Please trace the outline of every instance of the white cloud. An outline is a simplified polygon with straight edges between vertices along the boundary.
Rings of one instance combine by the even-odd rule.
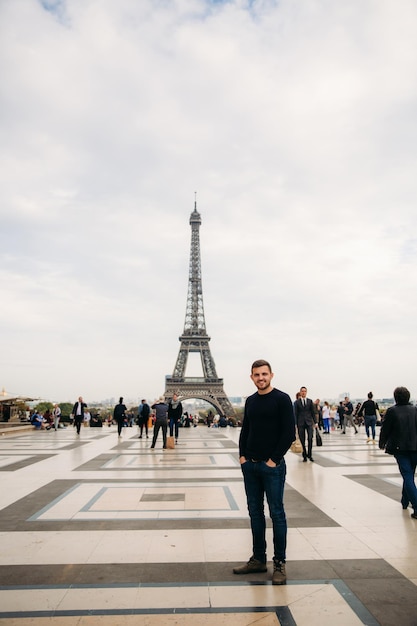
[[[7,0],[0,6],[1,132],[0,252],[1,258],[1,385],[15,392],[64,399],[159,395],[175,363],[185,314],[190,237],[189,219],[195,192],[202,217],[201,244],[206,324],[217,369],[231,395],[251,393],[248,369],[254,358],[269,357],[277,373],[276,384],[292,394],[304,383],[315,397],[332,397],[345,390],[363,397],[371,387],[376,395],[387,396],[397,384],[411,384],[411,355],[416,336],[416,281],[414,269],[416,257],[416,68],[415,35],[417,12],[414,2],[355,2],[345,5],[319,0],[304,2],[178,0],[174,2],[69,0],[65,1]]]

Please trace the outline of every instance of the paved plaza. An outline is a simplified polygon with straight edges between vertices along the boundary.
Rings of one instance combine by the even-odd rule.
[[[357,436],[349,428],[345,437],[337,431],[323,437],[324,447],[312,449],[315,463],[303,463],[301,456],[288,452],[285,503],[288,523],[287,586],[271,586],[272,562],[267,573],[236,577],[231,569],[247,560],[251,553],[251,536],[238,454],[239,428],[211,429],[201,426],[181,429],[176,450],[161,450],[161,441],[150,451],[150,439],[138,439],[137,427],[124,429],[122,439],[118,439],[116,427],[84,428],[78,438],[74,428],[3,435],[0,439],[0,468],[2,483],[0,495],[0,626],[46,626],[146,626],[166,625],[289,626],[417,626],[417,522],[400,505],[401,484],[395,460],[367,442],[363,427]],[[272,546],[271,531],[268,527],[268,546]]]

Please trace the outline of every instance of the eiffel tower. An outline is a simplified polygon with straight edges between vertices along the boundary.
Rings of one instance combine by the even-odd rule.
[[[197,210],[197,204],[195,200],[194,209],[190,216],[191,234],[191,247],[190,256],[188,290],[184,330],[179,339],[181,343],[177,359],[172,376],[166,376],[165,397],[169,400],[175,391],[182,400],[194,398],[204,400],[213,406],[220,415],[228,416],[234,416],[235,412],[223,388],[223,379],[218,378],[209,345],[210,338],[207,334],[204,314],[201,269],[199,230],[201,223],[201,217]],[[203,377],[185,377],[186,369],[189,353],[200,353]]]

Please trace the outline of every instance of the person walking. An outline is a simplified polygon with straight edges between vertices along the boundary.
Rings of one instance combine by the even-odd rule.
[[[257,360],[252,364],[250,377],[258,390],[246,399],[243,422],[239,440],[239,458],[243,476],[252,533],[252,555],[247,563],[233,569],[234,574],[240,575],[267,572],[266,520],[264,510],[264,500],[266,496],[272,521],[273,541],[273,567],[272,584],[281,585],[286,583],[286,565],[287,525],[283,500],[286,471],[285,455],[295,438],[295,427],[292,401],[289,395],[272,386],[273,374],[269,363],[264,360]]]
[[[415,473],[417,465],[417,408],[410,403],[410,391],[405,387],[397,387],[394,391],[395,406],[389,407],[386,412],[381,428],[379,440],[379,447],[395,457],[403,480],[401,503],[404,511],[411,502],[413,509],[412,518],[417,519],[417,490],[415,482]]]
[[[320,399],[316,399],[313,404],[313,406],[315,413],[315,420],[318,425],[318,429],[320,430],[324,430],[323,417],[323,411],[320,403]]]
[[[178,395],[174,392],[172,399],[168,404],[168,410],[169,430],[171,438],[175,433],[175,443],[178,443],[179,424],[182,414],[182,404],[178,399]]]
[[[125,421],[127,408],[123,402],[123,397],[119,397],[119,403],[114,407],[113,418],[117,422],[118,432],[118,438],[121,438],[121,434],[123,426]]]
[[[346,434],[346,425],[350,425],[354,426],[355,434],[358,434],[358,431],[355,424],[354,425],[353,416],[353,406],[348,396],[345,397],[344,408],[344,415],[343,434]]]
[[[61,410],[58,404],[56,403],[55,402],[52,412],[54,430],[57,431],[59,427],[60,418],[61,416]]]
[[[138,424],[140,431],[138,438],[142,438],[143,434],[143,428],[145,427],[146,438],[148,438],[148,422],[150,414],[150,408],[148,403],[147,405],[146,399],[142,399],[140,404],[138,408]]]
[[[337,414],[337,410],[335,405],[332,405],[330,408],[330,430],[333,431],[334,431],[337,425],[336,422]]]
[[[330,407],[329,403],[325,400],[322,411],[323,427],[323,434],[330,434]]]
[[[164,396],[161,396],[158,401],[152,405],[152,408],[155,412],[155,421],[153,431],[153,437],[152,441],[151,448],[155,448],[156,441],[159,433],[159,430],[162,429],[163,443],[163,449],[166,449],[167,429],[167,419],[168,405],[166,404]]]
[[[338,406],[336,412],[338,416],[338,420],[341,431],[341,434],[346,434],[344,431],[344,415],[345,415],[343,402],[341,401],[340,401]]]
[[[74,425],[76,426],[77,434],[78,436],[80,433],[80,429],[84,419],[84,413],[87,408],[87,404],[84,402],[81,396],[78,398],[78,402],[75,402],[73,408],[72,413],[74,420]]]
[[[311,462],[315,462],[312,456],[313,430],[317,427],[317,414],[314,407],[313,401],[307,397],[307,388],[304,386],[300,388],[300,396],[296,401],[294,406],[296,422],[298,433],[302,446],[303,462],[307,462],[307,457]],[[305,443],[306,433],[307,435],[307,449]]]
[[[379,410],[378,404],[373,400],[373,393],[369,392],[367,395],[368,399],[362,404],[360,409],[358,413],[358,417],[364,417],[366,434],[367,436],[367,443],[376,444],[376,440],[375,436],[376,432],[377,411]]]

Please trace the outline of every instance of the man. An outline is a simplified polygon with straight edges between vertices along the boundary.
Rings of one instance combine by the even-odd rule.
[[[302,447],[303,462],[307,462],[307,458],[312,462],[314,462],[312,455],[313,434],[314,428],[317,428],[317,415],[314,406],[313,401],[307,397],[307,388],[303,385],[300,389],[300,396],[296,401],[294,406],[295,410],[296,423],[299,437]],[[307,450],[306,447],[305,442],[306,432],[307,434]]]
[[[287,394],[273,387],[271,383],[273,375],[270,364],[264,360],[258,360],[253,363],[251,370],[251,378],[257,388],[257,392],[247,398],[245,405],[243,422],[239,442],[239,456],[244,482],[252,533],[253,552],[248,562],[242,566],[232,569],[235,574],[249,574],[267,571],[266,559],[266,523],[264,511],[264,496],[266,495],[273,527],[273,540],[274,548],[272,584],[280,585],[286,583],[286,572],[285,567],[286,559],[287,525],[283,501],[286,467],[284,456],[295,439],[295,428],[292,401]]]
[[[394,391],[395,406],[387,409],[381,428],[379,442],[379,448],[394,456],[396,460],[403,479],[403,485],[401,502],[404,511],[411,502],[413,509],[412,518],[417,519],[417,490],[415,482],[415,473],[417,465],[417,409],[410,402],[410,391],[404,387],[397,387]]]
[[[87,407],[87,404],[83,402],[83,398],[81,396],[78,398],[78,402],[75,403],[73,407],[72,414],[77,431],[77,435],[81,434],[80,433],[81,424],[84,419],[84,412]]]
[[[153,404],[151,408],[155,411],[155,421],[154,426],[152,443],[151,448],[155,448],[156,441],[158,436],[159,430],[162,429],[163,445],[163,449],[166,449],[167,429],[167,420],[168,406],[165,401],[165,397],[161,396],[157,402]]]
[[[123,404],[123,397],[119,397],[119,404],[115,405],[113,416],[114,420],[117,422],[118,430],[118,438],[121,438],[122,427],[123,427],[125,422],[126,416],[127,407]]]
[[[171,437],[175,434],[175,443],[178,443],[179,424],[182,414],[182,405],[178,398],[178,394],[174,393],[172,399],[168,402],[168,407],[169,432]]]
[[[143,428],[145,427],[146,438],[148,438],[148,423],[150,412],[150,408],[148,403],[147,405],[146,399],[142,399],[140,404],[138,408],[138,425],[140,429],[140,434],[138,438],[142,438],[143,432]]]
[[[369,392],[367,397],[369,398],[360,406],[358,413],[358,417],[364,416],[366,434],[367,436],[367,443],[371,443],[376,444],[375,434],[375,430],[377,418],[377,413],[379,410],[378,404],[373,400],[373,393]]]
[[[353,406],[351,402],[350,401],[348,396],[345,397],[344,406],[344,417],[343,434],[346,434],[346,425],[350,424],[354,427],[355,433],[356,434],[358,434],[358,431],[355,424],[354,425],[353,416]]]

